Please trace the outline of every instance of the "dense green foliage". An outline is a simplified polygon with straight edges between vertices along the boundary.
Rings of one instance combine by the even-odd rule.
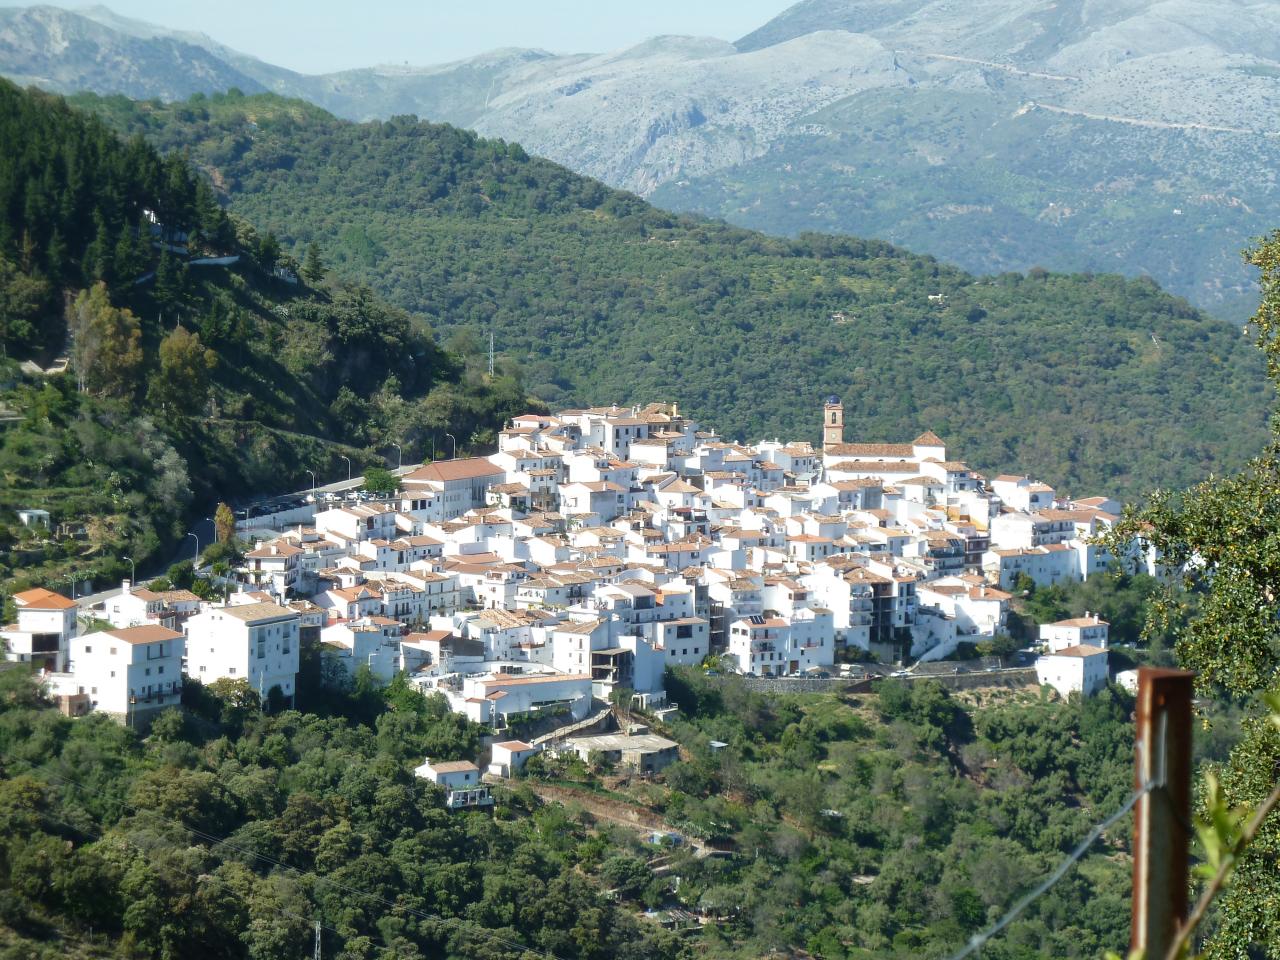
[[[218,706],[219,721],[171,712],[160,718],[145,743],[101,715],[74,722],[8,695],[17,673],[0,677],[0,924],[17,940],[4,957],[62,957],[80,943],[94,944],[107,955],[140,958],[213,957],[267,959],[310,955],[314,919],[324,924],[325,955],[346,958],[490,957],[637,958],[677,955],[668,935],[601,900],[587,873],[599,864],[603,844],[558,808],[539,808],[531,796],[517,792],[505,801],[496,820],[485,813],[448,813],[440,791],[411,773],[424,754],[447,760],[474,749],[478,731],[438,702],[394,690],[381,696],[375,724],[292,712],[265,717],[232,690],[202,696]]]
[[[1175,485],[1242,462],[1262,436],[1264,380],[1235,329],[1208,318],[1148,282],[1089,275],[1012,274],[982,279],[880,242],[807,235],[788,241],[662,211],[503,143],[409,117],[362,125],[340,121],[298,101],[228,95],[169,105],[87,96],[75,99],[124,131],[145,136],[164,150],[186,150],[224,186],[235,209],[275,232],[296,257],[313,243],[340,275],[361,281],[476,348],[494,331],[502,354],[524,364],[531,390],[549,403],[672,400],[729,436],[816,436],[815,406],[829,393],[844,397],[852,434],[867,440],[903,440],[931,427],[978,469],[1031,471],[1070,491],[1127,495],[1152,484]]]
[[[145,742],[100,716],[72,722],[34,701],[18,671],[0,675],[0,920],[16,939],[12,956],[60,956],[79,941],[116,957],[293,957],[319,918],[329,955],[345,957],[519,957],[524,949],[561,958],[746,957],[803,945],[824,959],[937,956],[1000,913],[1128,791],[1131,701],[1115,690],[1085,702],[1050,702],[1026,693],[972,710],[931,684],[886,684],[863,704],[815,695],[765,699],[732,679],[715,680],[683,668],[670,678],[688,718],[672,729],[690,756],[667,770],[665,784],[635,782],[598,795],[648,806],[687,836],[711,838],[729,857],[698,858],[686,842],[672,848],[539,801],[522,785],[503,791],[496,815],[444,812],[440,795],[410,774],[421,758],[474,757],[481,729],[399,682],[380,690],[358,679],[348,695],[327,694],[325,713],[263,715],[244,683],[192,684],[183,696],[191,712],[162,715]],[[992,958],[1089,957],[1122,940],[1127,914],[1126,832],[1119,827],[1076,871],[987,950]],[[713,920],[684,941],[635,916],[642,907],[685,907]],[[587,768],[577,760],[559,773],[589,780]]]
[[[1256,807],[1275,785],[1280,764],[1280,728],[1269,722],[1260,695],[1276,692],[1280,667],[1280,631],[1275,608],[1280,591],[1280,418],[1272,419],[1273,434],[1264,451],[1237,474],[1198,485],[1176,496],[1159,493],[1140,511],[1127,513],[1114,532],[1116,540],[1137,534],[1149,539],[1181,581],[1152,603],[1151,626],[1160,630],[1185,618],[1179,586],[1196,591],[1200,599],[1196,615],[1174,630],[1179,664],[1196,671],[1200,694],[1230,701],[1242,709],[1242,738],[1224,761],[1213,763],[1228,804]],[[1220,960],[1259,956],[1280,958],[1280,874],[1275,867],[1280,853],[1280,820],[1273,814],[1250,845],[1217,909],[1205,957]],[[1263,298],[1253,321],[1272,381],[1280,382],[1280,234],[1275,232],[1249,256],[1262,273]]]
[[[297,268],[274,237],[224,213],[207,184],[176,151],[163,158],[139,137],[124,143],[102,123],[46,95],[27,93],[0,81],[0,139],[16,148],[0,152],[0,340],[7,358],[0,373],[0,406],[9,418],[0,439],[0,575],[68,588],[70,578],[117,577],[124,553],[140,563],[178,536],[192,506],[305,484],[309,467],[322,477],[339,475],[344,454],[358,463],[381,463],[396,441],[412,459],[449,431],[466,443],[487,441],[502,420],[529,405],[514,371],[485,377],[477,359],[445,352],[424,320],[381,302],[367,288],[323,281],[323,265],[313,259],[307,284],[281,279]],[[62,534],[44,538],[17,526],[12,511],[25,506],[49,509]],[[20,376],[15,360],[31,360],[43,367],[65,350],[71,374]],[[231,265],[188,263],[188,257],[239,256]]]
[[[689,859],[679,865],[681,901],[722,908],[733,918],[708,936],[711,955],[766,955],[770,950],[805,945],[823,958],[940,957],[998,916],[1127,794],[1131,778],[1132,700],[1115,688],[1082,702],[1047,701],[1032,693],[991,697],[977,710],[950,697],[936,684],[887,681],[864,703],[814,695],[773,698],[748,693],[737,679],[707,677],[685,668],[669,675],[671,692],[687,718],[672,727],[691,757],[669,769],[665,818],[693,834],[730,839],[741,856],[726,861]],[[1125,939],[1129,885],[1125,828],[1117,828],[1076,871],[982,952],[991,958],[1090,957]],[[729,745],[714,751],[712,739]]]

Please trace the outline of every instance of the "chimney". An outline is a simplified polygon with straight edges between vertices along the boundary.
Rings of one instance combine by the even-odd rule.
[[[131,594],[132,590],[131,591],[132,585],[131,580],[125,578],[122,582],[122,593],[127,594]]]

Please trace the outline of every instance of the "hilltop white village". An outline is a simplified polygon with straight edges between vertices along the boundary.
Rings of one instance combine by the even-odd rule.
[[[36,663],[50,692],[72,715],[101,710],[133,725],[180,701],[183,678],[241,680],[265,699],[293,702],[302,643],[319,641],[325,677],[338,684],[364,666],[383,683],[402,671],[420,691],[443,694],[453,710],[502,732],[512,719],[551,714],[579,722],[619,695],[657,712],[666,709],[664,670],[717,655],[719,668],[760,677],[822,676],[841,660],[932,661],[1003,631],[1015,581],[1023,574],[1038,585],[1085,579],[1106,569],[1113,559],[1094,539],[1116,520],[1121,504],[1102,496],[1070,501],[1024,475],[983,476],[958,459],[932,431],[904,443],[845,442],[843,405],[833,396],[821,408],[823,442],[730,443],[665,403],[519,416],[508,423],[492,456],[438,461],[404,474],[394,498],[334,505],[250,549],[239,572],[242,585],[223,602],[209,604],[188,591],[154,592],[126,582],[94,612],[114,628],[81,633],[75,601],[41,589],[17,595],[18,622],[2,629],[7,658]],[[1062,692],[1090,693],[1108,681],[1106,622],[1090,617],[1043,626],[1037,677]],[[519,760],[527,743],[501,744],[502,763]],[[424,772],[425,776],[471,780],[472,769]],[[1135,543],[1131,556],[1151,569],[1154,561]]]

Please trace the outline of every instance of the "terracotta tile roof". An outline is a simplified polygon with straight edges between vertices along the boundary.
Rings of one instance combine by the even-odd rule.
[[[35,588],[12,595],[14,601],[20,608],[36,610],[57,610],[74,608],[77,604],[73,600],[54,592],[41,588]]]
[[[831,447],[823,452],[836,456],[867,456],[882,457],[889,456],[914,457],[914,450],[912,444],[845,443],[841,443]]]
[[[105,632],[110,636],[116,639],[132,645],[169,641],[183,638],[183,634],[158,625],[143,625]]]
[[[425,465],[406,475],[403,479],[407,481],[429,481],[444,482],[504,474],[504,470],[486,458],[465,458],[445,461],[439,461]]]
[[[425,764],[429,769],[438,774],[473,772],[478,772],[478,767],[473,763],[469,761],[444,761]]]

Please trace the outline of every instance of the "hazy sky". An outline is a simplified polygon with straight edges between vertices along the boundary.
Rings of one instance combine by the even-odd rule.
[[[105,4],[118,14],[178,29],[199,30],[226,45],[275,64],[311,73],[384,63],[428,64],[449,61],[503,46],[541,47],[556,52],[595,52],[621,48],[657,34],[708,35],[732,41],[754,29],[794,2],[790,0],[648,0],[624,3],[613,0],[368,0],[359,3],[335,0],[215,0],[197,3],[186,0],[114,0]],[[84,2],[57,2],[71,10],[89,5]],[[4,6],[24,5],[5,0]]]

